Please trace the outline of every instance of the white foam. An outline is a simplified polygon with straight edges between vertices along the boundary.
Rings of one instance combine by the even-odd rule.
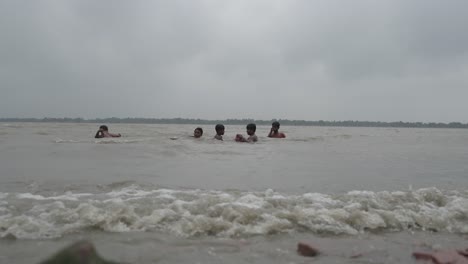
[[[131,139],[113,138],[104,138],[102,139],[93,141],[95,142],[93,143],[100,144],[119,144],[136,143],[143,142],[146,140],[144,139]]]
[[[84,141],[65,139],[56,138],[53,142],[56,143],[80,143],[84,142]]]
[[[68,192],[63,195],[57,196],[55,196],[45,197],[41,195],[36,195],[29,193],[20,193],[15,196],[19,199],[23,199],[42,200],[63,200],[78,201],[80,197],[83,197],[92,196],[92,194],[88,193],[74,194],[70,192]]]
[[[294,231],[352,235],[368,231],[397,231],[412,228],[423,230],[442,230],[463,234],[468,233],[466,222],[468,218],[468,193],[446,192],[433,188],[422,189],[404,192],[400,191],[390,192],[353,191],[346,194],[333,196],[317,193],[307,193],[300,195],[287,195],[268,190],[264,192],[231,192],[192,190],[180,190],[162,189],[146,190],[136,186],[130,186],[100,194],[78,193],[69,192],[54,196],[26,193],[0,193],[0,236],[13,235],[19,238],[33,239],[59,237],[75,231],[91,227],[110,232],[161,230],[184,236],[212,235],[221,236],[243,236],[269,234]],[[20,200],[30,200],[27,206]]]

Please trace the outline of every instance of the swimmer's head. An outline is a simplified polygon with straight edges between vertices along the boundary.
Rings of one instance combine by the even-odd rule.
[[[246,126],[247,132],[248,135],[252,135],[255,134],[256,129],[256,125],[252,123],[251,123]]]
[[[203,129],[201,127],[197,127],[194,131],[194,137],[196,138],[200,138],[203,134]]]
[[[108,127],[105,125],[101,125],[99,128],[99,129],[104,131],[108,131]]]
[[[224,135],[224,131],[225,129],[224,125],[220,124],[218,124],[215,126],[215,130],[218,135]]]
[[[272,127],[274,127],[279,129],[280,125],[280,123],[276,121],[272,123]]]

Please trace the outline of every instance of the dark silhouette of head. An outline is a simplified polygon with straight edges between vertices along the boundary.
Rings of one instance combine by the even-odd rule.
[[[106,125],[102,125],[98,128],[105,131],[108,131],[108,127]]]
[[[256,125],[252,123],[248,124],[246,127],[247,131],[250,131],[248,130],[255,132],[256,130]]]
[[[216,130],[217,134],[222,134],[220,135],[224,134],[225,127],[223,127],[225,126],[221,124],[217,124],[215,127],[215,132]]]
[[[280,127],[280,123],[276,121],[272,123],[272,127],[280,128],[278,127]]]

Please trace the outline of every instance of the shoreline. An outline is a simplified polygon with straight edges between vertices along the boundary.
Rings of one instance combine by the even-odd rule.
[[[72,234],[58,239],[46,240],[16,240],[0,239],[0,259],[12,264],[27,263],[39,263],[49,258],[64,248],[82,240],[90,241],[95,247],[99,255],[107,260],[126,263],[259,263],[302,263],[306,261],[317,261],[328,264],[335,263],[418,263],[412,254],[416,252],[429,252],[434,250],[457,249],[466,248],[464,235],[457,235],[444,232],[436,233],[424,231],[412,232],[365,233],[354,236],[323,236],[307,233],[277,234],[231,239],[204,236],[195,238],[184,238],[156,232],[107,233],[91,231],[86,233]],[[320,254],[310,259],[297,253],[297,245],[301,242],[311,245],[319,250]]]

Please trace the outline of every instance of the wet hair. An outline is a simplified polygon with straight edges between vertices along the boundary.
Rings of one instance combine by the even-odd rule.
[[[280,127],[280,123],[276,121],[272,123],[273,128],[274,127],[278,127],[279,128]]]
[[[247,125],[246,129],[249,130],[253,130],[255,133],[256,129],[256,125],[252,123],[251,123]]]
[[[220,124],[217,124],[215,127],[215,131],[217,132],[221,130],[225,129],[224,125]]]
[[[105,125],[101,125],[99,128],[103,130],[108,131],[108,127]]]
[[[203,134],[203,129],[200,127],[198,127],[194,130],[197,131],[198,130],[202,136]]]

